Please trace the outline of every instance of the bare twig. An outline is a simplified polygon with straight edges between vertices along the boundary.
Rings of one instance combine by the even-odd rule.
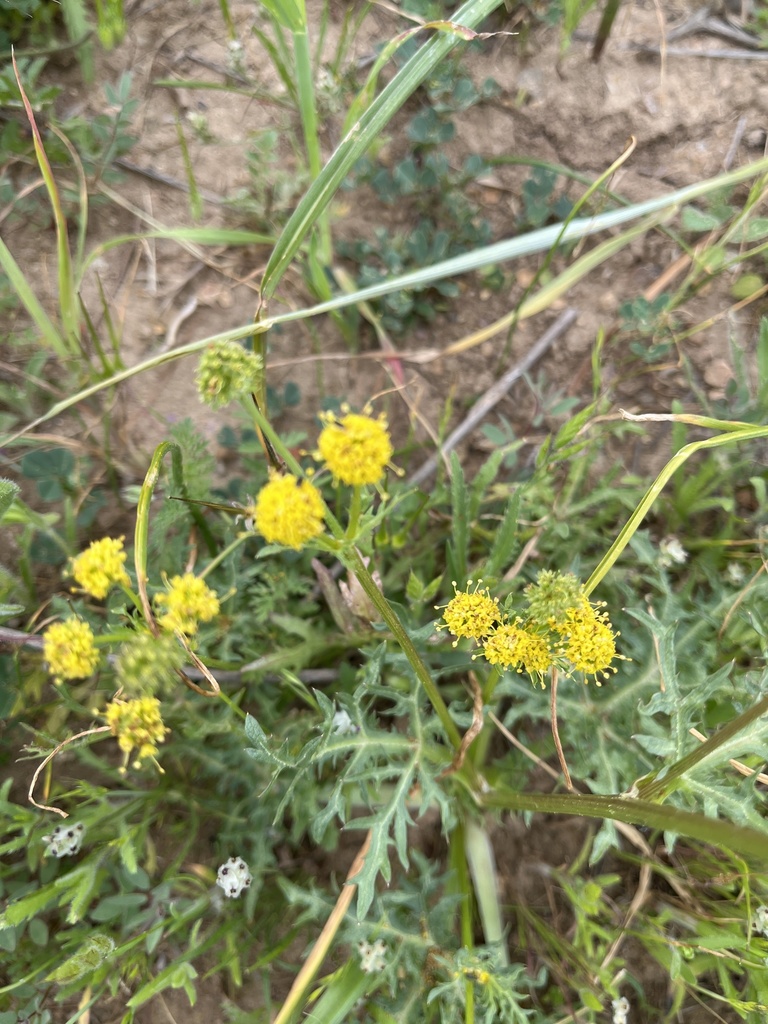
[[[559,773],[512,734],[495,714],[491,711],[489,715],[490,720],[495,724],[504,737],[534,763],[545,771],[555,780],[559,780]]]
[[[532,556],[536,549],[537,543],[544,531],[543,525],[536,529],[533,535],[529,538],[515,562],[505,574],[503,578],[504,582],[509,582],[517,577],[528,560]]]
[[[746,777],[756,776],[756,781],[768,786],[768,773],[760,772],[735,759],[730,758],[728,763],[742,775]],[[691,727],[688,732],[701,742],[706,742],[707,737],[695,728]]]
[[[735,159],[737,151],[743,137],[747,124],[747,117],[741,116],[738,121],[731,143],[725,156],[723,162],[723,167],[724,171],[729,171]]]
[[[558,677],[558,671],[556,667],[552,667],[552,671],[550,708],[551,712],[551,725],[553,737],[558,757],[565,781],[567,787],[570,792],[575,792],[560,739],[557,717],[556,697]]]
[[[483,729],[483,706],[482,692],[475,673],[469,672],[469,679],[473,695],[473,721],[462,738],[458,749],[450,765],[441,772],[438,777],[442,778],[457,771],[462,767],[468,750],[474,740]]]
[[[34,792],[39,776],[48,763],[67,745],[77,740],[90,735],[111,731],[110,726],[101,726],[81,732],[64,740],[50,752],[36,769],[31,781],[28,793],[28,800],[37,808],[55,813],[66,819],[69,815],[59,808],[38,803],[34,798]]]
[[[571,327],[578,315],[577,309],[569,308],[550,326],[520,361],[513,366],[473,405],[465,419],[444,441],[439,451],[432,455],[407,481],[409,485],[419,486],[434,473],[440,460],[461,442],[505,396],[513,384],[529,371],[536,362],[545,354],[555,341]]]
[[[175,635],[184,648],[198,670],[210,685],[212,690],[205,690],[195,684],[191,681],[183,670],[178,670],[180,676],[185,684],[199,694],[209,698],[217,697],[221,692],[219,684],[210,671],[190,647],[187,637],[178,630]]]
[[[181,308],[172,321],[169,326],[164,341],[156,350],[156,354],[160,354],[168,351],[174,348],[178,332],[181,326],[187,319],[193,315],[197,308],[198,304],[198,300],[196,295],[192,295],[185,305]]]
[[[699,49],[686,47],[666,46],[665,51],[666,55],[676,57],[692,57],[718,59],[763,60],[768,60],[768,51],[736,48],[732,49]],[[626,49],[649,53],[660,53],[660,46],[636,43],[618,47],[618,49]]]
[[[189,193],[190,189],[188,184],[156,170],[151,167],[143,167],[121,157],[112,162],[118,167],[133,174],[141,176],[153,181],[182,192]],[[225,197],[201,188],[198,195],[208,203],[220,205],[226,202]]]

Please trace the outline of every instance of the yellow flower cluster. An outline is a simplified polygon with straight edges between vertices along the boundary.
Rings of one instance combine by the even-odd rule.
[[[158,751],[157,744],[164,742],[165,735],[170,731],[164,725],[161,717],[159,700],[154,697],[144,697],[127,701],[113,700],[106,709],[105,715],[107,723],[118,742],[120,749],[126,754],[125,761],[126,765],[133,750],[138,750],[133,766],[139,768],[144,757],[153,759]]]
[[[95,646],[93,633],[90,626],[84,620],[73,617],[50,626],[44,633],[43,655],[56,684],[66,680],[82,679],[91,675],[99,665],[99,654]]]
[[[324,463],[336,482],[358,487],[380,483],[393,452],[385,415],[374,418],[366,413],[360,414],[352,413],[345,406],[340,417],[333,413],[321,414],[323,428],[318,439],[318,449],[313,454],[315,459]],[[246,509],[246,522],[252,521],[259,533],[270,543],[280,544],[298,551],[321,535],[324,529],[325,506],[319,490],[308,480],[273,472],[252,506]]]
[[[524,627],[519,619],[514,624],[504,621],[490,633],[483,644],[483,654],[490,664],[506,667],[513,667],[519,672],[524,672],[540,679],[552,664],[552,652],[547,639]]]
[[[367,415],[347,412],[340,418],[330,412],[321,416],[324,427],[318,439],[318,454],[329,468],[335,479],[350,485],[359,486],[378,483],[384,475],[384,471],[392,456],[393,451],[386,419],[383,415],[375,419]]]
[[[491,597],[487,588],[483,590],[478,589],[483,580],[478,580],[473,591],[458,591],[456,581],[452,583],[455,595],[445,608],[443,615],[445,626],[440,625],[437,629],[446,628],[457,638],[452,645],[457,646],[459,638],[479,639],[489,634],[501,615],[497,599]],[[473,580],[468,580],[467,588],[473,585]]]
[[[599,605],[593,605],[584,597],[580,606],[569,610],[565,622],[559,631],[564,645],[563,653],[575,670],[584,673],[586,683],[589,676],[593,676],[597,686],[601,685],[597,676],[607,677],[607,671],[616,656],[615,638],[618,634],[613,631],[607,613],[599,611]]]
[[[298,481],[296,477],[289,475],[273,474],[268,482],[259,493],[253,512],[253,516],[256,528],[269,543],[276,543],[298,550],[323,532],[324,504],[318,490],[307,480]]]
[[[544,675],[551,667],[557,667],[569,676],[576,672],[582,673],[586,683],[591,677],[599,687],[600,680],[616,670],[611,663],[618,657],[615,641],[618,634],[613,630],[607,614],[600,610],[600,604],[591,604],[574,576],[545,572],[525,591],[530,603],[526,619],[518,617],[511,621],[487,589],[481,590],[469,580],[466,591],[458,592],[454,583],[455,596],[443,610],[444,625],[455,635],[454,647],[462,637],[477,640],[481,651],[473,657],[483,656],[490,664],[524,673],[544,684]]]
[[[114,585],[129,586],[130,580],[125,568],[126,554],[123,548],[123,537],[119,538],[104,538],[94,542],[82,553],[70,561],[70,573],[82,590],[99,600],[103,600]]]
[[[174,576],[170,581],[167,592],[157,594],[154,599],[157,606],[166,607],[167,611],[158,619],[159,625],[166,630],[192,635],[197,632],[200,623],[209,622],[218,615],[220,606],[215,592],[208,587],[203,580],[190,573],[180,576]]]

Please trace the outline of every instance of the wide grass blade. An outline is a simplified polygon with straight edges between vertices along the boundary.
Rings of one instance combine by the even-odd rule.
[[[29,284],[26,277],[2,239],[0,237],[0,267],[4,272],[19,298],[53,353],[63,362],[71,356],[65,341],[57,328],[46,314]]]
[[[12,61],[17,83],[33,136],[33,142],[36,156],[47,190],[54,218],[56,229],[58,265],[58,293],[64,340],[70,355],[76,355],[79,351],[77,302],[73,279],[73,270],[66,223],[59,193],[30,102],[25,92],[15,58],[12,53]]]
[[[292,261],[308,232],[321,216],[352,166],[366,151],[406,100],[456,44],[458,40],[453,33],[441,33],[426,42],[416,54],[405,64],[361,117],[351,128],[322,171],[306,193],[286,225],[268,263],[262,283],[262,297],[266,301],[273,295],[283,274]],[[469,28],[476,26],[500,4],[501,0],[469,0],[456,13],[452,21]]]

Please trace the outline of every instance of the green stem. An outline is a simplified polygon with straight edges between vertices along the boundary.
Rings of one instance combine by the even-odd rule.
[[[573,793],[560,794],[523,793],[498,785],[492,792],[480,797],[481,805],[488,809],[503,809],[517,811],[531,811],[548,814],[564,814],[620,821],[672,832],[720,847],[726,847],[742,855],[753,855],[764,860],[768,855],[768,835],[755,829],[681,810],[680,808],[623,797]]]
[[[141,602],[138,594],[135,593],[131,588],[126,585],[120,584],[120,588],[137,609],[141,610]]]
[[[461,742],[461,737],[435,682],[399,618],[377,586],[355,547],[347,544],[339,550],[338,556],[345,566],[353,572],[406,656],[419,680],[422,684],[451,744],[458,749]],[[284,460],[288,469],[298,477],[306,477],[300,465],[259,410],[255,410],[254,415],[261,429]],[[339,522],[324,502],[326,520],[337,539],[344,539],[344,533]]]
[[[307,479],[307,475],[292,453],[284,444],[268,420],[259,408],[254,408],[252,415],[259,429],[263,433],[274,449],[283,460],[287,469],[296,477],[300,479]],[[343,528],[324,500],[324,517],[334,537],[340,541],[345,541],[345,534]]]
[[[361,509],[361,486],[357,485],[353,489],[350,505],[348,522],[346,536],[348,540],[354,541],[357,531]]]
[[[435,682],[399,618],[377,586],[357,550],[353,547],[343,549],[339,554],[340,559],[354,574],[365,592],[379,612],[383,620],[402,649],[428,697],[445,730],[448,739],[455,748],[460,747],[461,737]]]
[[[638,783],[637,792],[642,799],[652,801],[665,799],[677,786],[678,781],[688,772],[748,726],[768,712],[768,696],[763,699],[729,722],[708,739],[674,764],[670,765],[662,778],[651,777],[646,783]]]
[[[666,484],[678,468],[684,464],[690,456],[701,450],[716,448],[731,443],[758,439],[768,437],[768,427],[747,427],[738,430],[728,423],[725,427],[729,432],[701,441],[686,445],[669,461],[645,494],[616,539],[585,584],[584,591],[587,596],[595,589],[615,563]]]
[[[495,732],[495,728],[490,721],[485,721],[481,732],[471,749],[472,762],[476,767],[481,768],[485,761],[491,739]],[[490,703],[496,687],[501,677],[500,668],[493,666],[490,671],[483,687],[483,704],[486,708]]]
[[[465,852],[465,830],[461,821],[456,827],[450,837],[450,858],[457,881],[457,887],[462,898],[460,904],[460,933],[462,946],[469,950],[473,949],[472,892]],[[474,998],[474,985],[468,977],[465,981],[465,1024],[474,1024],[475,1017]]]
[[[220,564],[251,535],[246,532],[240,534],[215,557],[205,568],[199,575],[202,580]]]
[[[134,556],[138,585],[140,593],[148,581],[147,567],[149,512],[154,490],[159,477],[162,460],[170,450],[172,457],[172,469],[174,482],[182,479],[182,459],[181,450],[177,442],[165,441],[156,447],[154,452],[140,492],[137,508],[135,534],[134,540],[135,544]]]

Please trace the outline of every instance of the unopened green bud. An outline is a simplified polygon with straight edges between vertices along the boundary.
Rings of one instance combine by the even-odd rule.
[[[121,646],[116,663],[117,680],[128,698],[154,694],[160,691],[169,689],[177,679],[176,673],[185,663],[185,653],[172,634],[165,634],[155,637],[149,633],[140,633],[136,638]]]
[[[262,377],[263,364],[260,356],[243,348],[239,343],[228,341],[221,341],[210,346],[201,357],[196,376],[196,383],[201,400],[213,408],[221,408],[239,397],[258,389]]]
[[[555,571],[543,570],[538,575],[536,583],[527,585],[525,593],[529,608],[530,618],[542,625],[546,624],[554,628],[566,621],[568,610],[580,607],[584,601],[582,584],[574,574],[563,574]]]

